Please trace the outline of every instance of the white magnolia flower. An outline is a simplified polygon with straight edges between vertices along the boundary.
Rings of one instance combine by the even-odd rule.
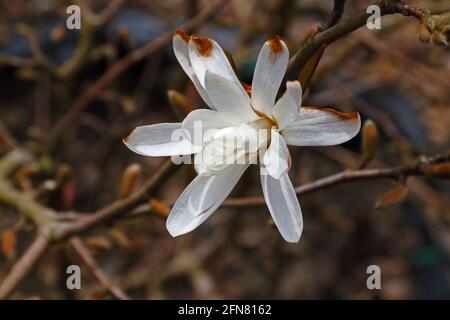
[[[206,220],[225,200],[247,168],[259,156],[263,194],[273,219],[284,239],[289,242],[297,242],[300,238],[303,227],[302,213],[294,188],[288,176],[290,157],[287,145],[306,146],[319,146],[340,144],[354,137],[360,131],[360,118],[358,112],[342,113],[329,108],[301,107],[302,91],[299,81],[287,81],[285,93],[276,101],[276,97],[288,64],[289,54],[286,44],[277,37],[267,41],[263,46],[258,57],[251,87],[251,97],[238,79],[221,47],[214,41],[204,37],[190,36],[178,31],[173,38],[173,48],[180,65],[192,81],[209,109],[198,109],[191,112],[182,123],[164,123],[138,127],[123,141],[132,151],[149,156],[167,156],[195,154],[195,165],[198,175],[188,186],[176,201],[167,220],[167,229],[173,237],[190,232]],[[214,133],[202,135],[201,140],[193,139],[197,123],[202,123],[202,130],[215,129]],[[259,135],[256,143],[247,144],[264,129],[268,134]],[[184,133],[174,140],[173,133],[178,129]],[[230,154],[235,161],[231,164],[223,159]],[[235,141],[231,145],[227,141]]]

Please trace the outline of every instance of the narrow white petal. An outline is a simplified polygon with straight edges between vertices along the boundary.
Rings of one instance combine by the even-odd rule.
[[[361,124],[360,117],[357,112],[347,113],[339,112],[329,108],[302,107],[297,117],[297,119],[281,132],[288,145],[309,146],[318,146],[335,145],[343,143],[353,138],[359,132]]]
[[[283,175],[289,170],[290,162],[290,156],[288,148],[284,139],[277,131],[272,129],[271,132],[271,139],[269,147],[265,153],[263,158],[263,162],[267,170],[268,174],[272,176],[273,178],[278,179]]]
[[[214,109],[214,107],[211,103],[204,88],[196,76],[191,64],[189,57],[188,44],[189,38],[186,34],[179,30],[173,37],[173,45],[174,53],[176,57],[182,68],[191,80],[195,86],[199,94],[207,105],[212,109]]]
[[[167,229],[172,236],[178,236],[189,232],[196,228],[208,218],[221,204],[229,194],[237,183],[242,175],[248,167],[248,165],[231,165],[224,170],[220,175],[208,176],[199,175],[190,183],[177,200],[167,220],[166,225]]]
[[[284,239],[289,242],[298,242],[300,238],[303,228],[303,222],[301,209],[294,189],[287,173],[281,176],[280,179],[275,179],[264,172],[264,168],[261,166],[261,179],[264,196],[271,215],[279,231]]]
[[[272,112],[271,111],[275,101],[276,96],[285,73],[287,67],[289,56],[289,52],[287,46],[283,41],[276,37],[267,41],[263,46],[259,54],[256,65],[252,83],[252,105],[254,109],[263,113],[268,116],[270,116]]]
[[[181,127],[181,123],[161,123],[157,124],[137,127],[130,135],[123,139],[124,144],[131,150],[139,154],[150,156],[167,156],[192,154],[198,152],[201,148],[193,145],[187,140],[185,132]]]
[[[301,86],[299,81],[288,81],[286,84],[286,90],[282,97],[277,101],[272,111],[273,118],[277,123],[279,129],[281,130],[285,128],[295,121],[299,112],[301,104],[302,96],[302,91]]]
[[[228,118],[233,119],[242,123],[253,121],[260,117],[252,110],[250,103],[250,98],[239,83],[236,84],[220,75],[211,72],[207,69],[205,79],[206,88],[209,97],[216,108],[219,111],[227,114]]]

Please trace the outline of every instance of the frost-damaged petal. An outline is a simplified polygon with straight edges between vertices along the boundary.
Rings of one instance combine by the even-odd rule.
[[[196,75],[193,69],[189,58],[188,43],[191,37],[182,31],[177,31],[173,37],[173,45],[174,53],[176,57],[182,68],[191,80],[195,86],[199,94],[207,105],[212,109],[214,109],[214,107],[211,103],[204,88],[201,84]]]
[[[127,137],[123,139],[124,144],[131,150],[139,154],[150,156],[161,156],[184,155],[192,154],[198,152],[201,148],[193,145],[187,140],[185,132],[181,127],[181,123],[162,123],[158,124],[136,127]]]
[[[229,117],[227,113],[212,110],[204,109],[198,109],[190,112],[184,120],[181,127],[189,132],[188,138],[189,137],[190,142],[196,145],[203,145],[205,136],[208,132],[208,130],[215,129],[219,130],[225,127],[232,126],[238,124],[237,121]]]
[[[275,179],[271,176],[264,172],[265,167],[261,167],[261,180],[263,192],[266,202],[272,217],[279,231],[284,239],[289,242],[298,242],[302,233],[303,225],[302,212],[294,189],[287,173],[283,174],[279,179]]]
[[[330,108],[302,107],[296,120],[281,132],[287,143],[291,145],[306,146],[318,146],[335,145],[343,143],[353,138],[359,132],[361,124],[360,117],[357,112],[347,113],[340,112]]]
[[[274,104],[276,96],[287,67],[289,56],[289,52],[285,43],[277,37],[275,37],[267,41],[263,46],[259,54],[256,65],[252,83],[252,105],[254,109],[265,114],[270,117],[272,108]]]
[[[205,87],[205,76],[206,70],[219,75],[230,81],[235,88],[235,91],[245,91],[236,75],[225,54],[222,49],[214,40],[204,37],[192,36],[188,45],[190,61],[194,71],[201,84]]]
[[[242,123],[253,121],[260,117],[255,113],[251,107],[249,97],[242,88],[241,83],[235,83],[215,73],[213,73],[207,70],[205,76],[206,89],[209,97],[216,108],[219,111],[227,114],[228,118],[233,119]]]
[[[290,156],[288,148],[284,139],[277,131],[272,129],[271,132],[271,141],[269,147],[265,153],[263,158],[263,162],[268,172],[273,178],[278,179],[289,170],[290,164]]]
[[[170,214],[166,223],[167,229],[172,236],[178,236],[190,232],[206,220],[222,203],[232,190],[242,175],[248,167],[248,165],[231,165],[223,171],[220,175],[208,176],[199,175],[190,183],[177,200]]]
[[[272,111],[273,118],[277,123],[279,129],[282,130],[295,121],[300,109],[302,97],[302,91],[301,86],[299,81],[288,81],[286,84],[286,90],[282,97],[277,101]]]

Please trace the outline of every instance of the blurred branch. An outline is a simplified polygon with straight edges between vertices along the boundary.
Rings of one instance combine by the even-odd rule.
[[[3,65],[8,65],[14,67],[20,68],[25,67],[30,68],[35,66],[36,62],[31,58],[26,58],[11,56],[1,53],[0,54],[0,66]]]
[[[392,168],[369,169],[361,170],[347,170],[303,185],[295,188],[296,195],[301,195],[314,192],[332,187],[343,183],[362,180],[366,180],[386,178],[399,179],[403,179],[409,176],[427,176],[430,172],[434,171],[434,165],[444,162],[450,162],[450,151],[447,154],[439,155],[427,158],[419,158],[414,162]],[[264,197],[254,196],[256,197],[232,198],[225,200],[222,206],[229,207],[264,205],[265,201]]]
[[[14,189],[8,182],[0,178],[0,202],[4,203],[16,208],[18,210],[26,217],[33,221],[36,225],[40,226],[48,224],[55,220],[56,216],[56,212],[55,212],[49,208],[43,206],[37,202],[27,195]]]
[[[120,217],[141,204],[147,202],[150,197],[162,184],[165,180],[179,168],[172,163],[171,159],[166,160],[149,180],[138,190],[126,198],[120,199],[89,215],[81,215],[82,218],[68,220],[51,209],[42,205],[27,195],[14,189],[4,178],[7,174],[11,172],[20,164],[24,162],[26,153],[21,154],[17,149],[0,160],[0,202],[8,205],[17,209],[26,217],[31,219],[41,230],[45,230],[45,248],[50,243],[66,239],[70,237],[87,231],[101,224]],[[37,240],[38,244],[32,246],[17,263],[20,272],[16,277],[17,269],[15,266],[0,285],[0,292],[3,293],[0,297],[6,298],[26,275],[29,270],[25,268],[30,263],[25,263],[22,259],[30,260],[34,263],[43,252],[38,251],[44,244],[44,236],[40,235]]]
[[[147,182],[137,191],[126,198],[120,199],[101,209],[95,212],[91,215],[79,221],[68,224],[61,225],[61,228],[54,228],[52,235],[55,240],[61,240],[71,236],[85,232],[103,223],[120,217],[139,205],[146,202],[155,191],[162,183],[164,181],[180,167],[175,165],[168,158]]]
[[[74,250],[89,269],[92,274],[101,285],[109,291],[110,291],[113,296],[120,300],[130,300],[130,298],[121,288],[114,284],[104,271],[103,271],[89,251],[89,249],[84,245],[82,241],[79,237],[75,236],[70,239],[69,242]]]
[[[286,77],[289,79],[296,78],[296,76],[314,54],[321,49],[323,45],[329,44],[367,24],[367,20],[371,15],[371,13],[367,13],[366,8],[349,17],[340,21],[326,30],[320,31],[308,39],[306,43],[299,49],[291,59],[288,66]],[[392,0],[381,0],[375,3],[377,5],[381,8],[381,14],[382,16],[390,14],[400,13],[406,16],[413,16],[419,19],[424,15],[424,10],[416,7],[409,6],[398,1]]]
[[[345,2],[345,0],[334,0],[334,4],[333,7],[329,20],[325,26],[322,30],[328,29],[334,25],[339,21],[342,16],[344,12]]]
[[[8,129],[0,119],[0,142],[1,142],[7,146],[10,150],[12,150],[16,147],[17,143],[17,142],[14,137]]]
[[[85,65],[95,41],[94,40],[96,34],[99,29],[111,20],[120,9],[128,0],[116,0],[110,2],[102,12],[98,14],[94,14],[86,4],[82,1],[78,1],[80,6],[85,14],[86,18],[80,31],[79,41],[75,52],[72,57],[67,60],[56,70],[56,74],[59,78],[66,79],[80,70]]]
[[[41,47],[39,41],[38,37],[34,30],[29,26],[20,22],[17,26],[17,31],[27,38],[29,43],[31,52],[33,57],[33,59],[37,66],[41,66],[50,73],[55,73],[57,68],[55,64],[46,56]]]
[[[144,46],[133,51],[126,56],[116,62],[80,96],[74,104],[57,123],[49,135],[49,145],[51,145],[60,137],[62,132],[70,126],[79,113],[83,111],[92,101],[103,90],[115,79],[132,65],[137,62],[161,49],[171,41],[173,34],[172,30]],[[229,1],[225,0],[217,0],[213,2],[192,19],[183,24],[180,28],[189,31],[201,25],[206,20],[216,13],[223,6]]]
[[[0,285],[0,300],[6,299],[13,293],[15,289],[32,269],[34,265],[38,262],[39,258],[43,255],[48,247],[50,242],[50,238],[47,232],[40,230],[36,238],[21,257],[14,265],[11,270],[3,281]]]

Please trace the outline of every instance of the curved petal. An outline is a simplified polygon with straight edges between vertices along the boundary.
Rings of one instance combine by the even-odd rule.
[[[234,83],[218,74],[210,72],[208,69],[205,74],[205,80],[206,88],[209,97],[216,108],[219,111],[227,114],[228,118],[238,122],[243,123],[256,120],[260,117],[251,109],[250,98],[242,89],[242,87],[238,82],[238,86]],[[241,89],[238,88],[239,85]]]
[[[208,176],[199,175],[190,183],[177,200],[167,220],[166,225],[167,229],[172,236],[178,236],[189,232],[196,228],[208,218],[222,203],[232,190],[242,175],[248,167],[248,165],[231,165],[224,170],[220,175]]]
[[[181,123],[162,123],[158,124],[137,127],[125,138],[123,140],[124,144],[131,150],[139,154],[150,156],[162,156],[183,155],[192,154],[198,152],[201,148],[193,145],[187,140],[185,132],[181,127]]]
[[[359,132],[361,124],[360,117],[357,112],[347,113],[340,112],[330,108],[302,107],[298,115],[297,119],[281,132],[287,143],[291,145],[306,146],[318,146],[335,145],[343,143],[353,138]]]
[[[195,86],[199,94],[207,105],[214,110],[215,108],[211,103],[204,88],[198,79],[193,69],[189,58],[188,43],[190,38],[187,34],[182,31],[177,31],[173,37],[173,47],[174,53],[176,57],[182,68],[191,80]]]
[[[270,117],[272,108],[274,104],[276,96],[283,78],[285,74],[289,57],[289,52],[285,43],[277,37],[275,37],[267,41],[263,46],[258,56],[252,83],[252,105],[254,109],[265,114]]]
[[[192,36],[188,44],[189,56],[194,71],[201,84],[206,88],[205,83],[205,75],[207,70],[220,76],[230,81],[235,88],[234,91],[241,91],[245,94],[245,91],[236,75],[225,54],[220,46],[213,40],[206,37]]]
[[[266,168],[269,175],[276,179],[278,179],[289,170],[290,164],[290,156],[288,148],[285,141],[281,135],[275,130],[271,130],[271,141],[269,147],[265,153],[263,158],[263,162]]]
[[[279,179],[275,179],[264,172],[265,168],[261,166],[261,180],[263,192],[266,202],[272,217],[279,231],[284,239],[289,242],[298,242],[302,233],[303,227],[303,222],[301,209],[294,189],[287,173],[283,174]]]
[[[301,86],[299,81],[288,81],[286,84],[286,90],[282,97],[277,101],[272,111],[273,118],[277,123],[279,129],[281,130],[285,128],[295,121],[299,112],[301,104],[302,96],[302,91]]]

